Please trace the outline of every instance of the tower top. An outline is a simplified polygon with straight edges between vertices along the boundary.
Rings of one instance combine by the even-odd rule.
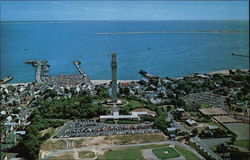
[[[116,61],[116,53],[112,53],[112,61]]]

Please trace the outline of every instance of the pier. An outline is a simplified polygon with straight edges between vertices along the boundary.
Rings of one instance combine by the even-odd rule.
[[[14,78],[10,76],[8,77],[6,77],[0,80],[0,84],[3,84],[8,82],[12,80]]]
[[[50,65],[47,65],[47,61],[45,60],[28,60],[26,61],[25,62],[25,63],[29,63],[36,67],[36,71],[35,78],[38,83],[43,83],[42,79],[41,78],[42,74],[40,74],[44,71],[43,68],[44,67],[46,66],[47,67]]]
[[[93,85],[92,84],[87,75],[88,74],[85,74],[83,70],[82,70],[80,66],[81,62],[77,60],[73,61],[73,62],[79,72],[83,77],[85,82],[85,84],[89,85]]]
[[[143,70],[140,70],[139,73],[147,78],[152,79],[158,80],[159,78],[160,77],[150,74]]]
[[[28,60],[24,62],[27,63],[31,64],[35,67],[36,67],[35,79],[37,83],[42,83],[48,85],[70,86],[84,85],[91,94],[95,87],[94,86],[91,82],[88,77],[80,67],[81,62],[79,61],[73,61],[73,62],[75,65],[80,74],[76,75],[77,74],[71,75],[65,75],[51,76],[46,73],[49,72],[49,66],[47,61],[45,60]]]

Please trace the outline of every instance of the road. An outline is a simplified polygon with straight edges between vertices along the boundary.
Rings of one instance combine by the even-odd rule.
[[[42,83],[41,76],[41,65],[42,65],[40,60],[38,60],[36,66],[37,67],[36,72],[36,80],[38,83]]]
[[[183,127],[180,123],[175,121],[174,118],[170,112],[166,113],[168,114],[168,119],[166,120],[171,121],[173,122],[175,127],[184,132],[186,132],[190,134],[191,134],[191,131],[190,131]]]
[[[196,150],[189,146],[185,144],[183,144],[177,141],[163,141],[161,142],[156,142],[148,143],[136,144],[118,145],[99,146],[92,146],[79,148],[67,149],[53,151],[49,152],[44,156],[43,160],[46,160],[58,154],[65,153],[65,152],[80,151],[98,150],[103,150],[114,149],[130,147],[142,146],[147,145],[158,145],[165,144],[178,145],[183,147],[195,154],[199,159],[204,160],[206,159],[200,155]]]

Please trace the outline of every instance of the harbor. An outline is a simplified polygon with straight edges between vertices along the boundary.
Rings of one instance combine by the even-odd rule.
[[[54,85],[67,86],[86,85],[91,91],[94,87],[93,84],[92,84],[87,75],[81,68],[80,66],[81,62],[79,61],[73,61],[73,62],[80,74],[81,75],[76,74],[70,75],[66,75],[64,74],[55,76],[51,76],[48,74],[50,66],[46,60],[28,60],[24,62],[30,64],[32,64],[36,69],[35,74],[35,78],[36,82],[41,84],[44,83],[48,85]]]

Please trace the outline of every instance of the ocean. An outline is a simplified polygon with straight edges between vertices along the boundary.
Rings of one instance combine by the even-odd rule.
[[[65,21],[63,22],[1,22],[1,78],[8,76],[13,76],[13,80],[9,83],[30,82],[35,80],[35,69],[29,64],[24,63],[25,60],[36,59],[46,59],[50,65],[50,75],[71,74],[78,74],[77,70],[72,62],[75,60],[80,60],[82,69],[86,72],[90,79],[94,80],[111,79],[111,53],[117,53],[118,70],[117,75],[119,80],[131,80],[140,78],[139,70],[143,69],[150,73],[154,74],[161,77],[179,77],[194,73],[206,73],[218,70],[231,69],[248,69],[248,58],[244,57],[232,56],[232,52],[247,55],[249,54],[249,32],[248,21]]]

